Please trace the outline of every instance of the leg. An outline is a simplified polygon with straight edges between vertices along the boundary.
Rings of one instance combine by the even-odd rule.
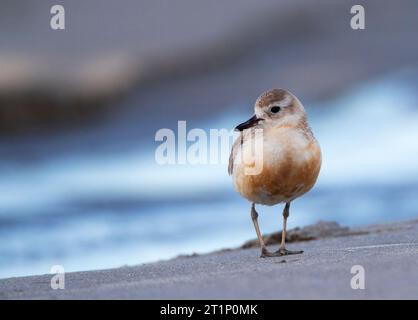
[[[278,256],[274,253],[272,253],[268,251],[263,240],[259,227],[258,222],[258,214],[256,210],[255,209],[255,203],[252,203],[251,212],[251,216],[255,229],[260,245],[261,249],[261,257],[263,257]]]
[[[286,235],[287,219],[289,217],[290,203],[291,202],[287,202],[284,208],[283,213],[283,226],[281,244],[279,250],[275,253],[280,253],[278,254],[283,255],[300,254],[304,252],[302,251],[291,251],[286,249],[285,246]]]

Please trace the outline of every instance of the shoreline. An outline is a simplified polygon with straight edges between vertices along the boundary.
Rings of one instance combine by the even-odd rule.
[[[29,276],[0,279],[0,299],[265,299],[364,298],[369,299],[384,298],[412,298],[417,296],[418,288],[415,284],[416,274],[414,267],[418,262],[418,220],[412,220],[350,229],[340,227],[335,229],[337,233],[315,238],[314,240],[291,242],[288,247],[306,250],[302,255],[263,259],[259,258],[259,249],[251,247],[247,249],[239,248],[222,250],[200,255],[184,255],[168,260],[134,266],[126,266],[113,269],[73,272],[65,274],[65,290],[52,290],[50,284],[52,275]],[[350,271],[353,265],[363,265],[366,273],[366,290],[353,290],[350,286],[350,280],[353,276]],[[293,233],[307,234],[313,230],[319,231],[318,224],[299,229],[293,229]],[[330,228],[330,222],[323,223]]]

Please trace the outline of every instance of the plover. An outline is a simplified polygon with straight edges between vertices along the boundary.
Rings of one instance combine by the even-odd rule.
[[[285,89],[273,89],[260,95],[255,104],[255,115],[235,128],[241,133],[233,145],[229,161],[228,172],[232,176],[235,188],[240,194],[251,202],[251,216],[261,248],[261,257],[269,257],[303,253],[303,251],[290,251],[285,248],[286,230],[287,219],[289,215],[291,202],[309,191],[315,184],[320,171],[322,158],[320,147],[309,126],[304,107],[297,97]],[[279,250],[272,252],[268,251],[262,237],[258,223],[258,214],[255,208],[255,204],[272,205],[284,203],[282,236]],[[248,174],[245,169],[249,165],[242,159],[246,154],[255,151],[252,141],[257,139],[255,132],[261,132],[262,146],[261,152],[253,154],[255,162],[261,162],[261,170],[256,174]]]

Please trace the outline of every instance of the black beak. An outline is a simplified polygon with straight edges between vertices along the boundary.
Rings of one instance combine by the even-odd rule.
[[[237,131],[242,131],[246,129],[250,128],[256,125],[261,119],[256,117],[258,116],[255,115],[248,120],[247,121],[240,124],[234,129]]]

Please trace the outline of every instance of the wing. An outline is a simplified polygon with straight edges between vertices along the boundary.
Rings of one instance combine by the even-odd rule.
[[[232,176],[234,163],[234,158],[235,158],[237,154],[239,149],[242,142],[242,134],[240,134],[235,141],[232,147],[229,159],[228,170],[228,174]]]

